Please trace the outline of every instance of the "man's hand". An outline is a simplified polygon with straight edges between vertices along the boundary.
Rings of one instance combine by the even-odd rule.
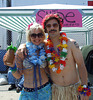
[[[21,57],[19,58],[23,58],[27,55],[26,44],[21,44],[17,50],[16,53],[17,54]]]
[[[82,94],[80,94],[80,100],[89,100],[89,96],[85,96]]]

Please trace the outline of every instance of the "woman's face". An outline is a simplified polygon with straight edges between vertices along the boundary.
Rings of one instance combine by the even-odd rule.
[[[40,29],[35,30],[37,29],[35,29],[31,31],[30,38],[33,44],[38,45],[42,42],[43,42],[44,38],[44,34],[42,33]]]

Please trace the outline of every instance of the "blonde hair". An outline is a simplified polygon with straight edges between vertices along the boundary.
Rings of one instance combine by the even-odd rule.
[[[31,40],[30,36],[32,32],[32,30],[36,30],[34,29],[38,30],[38,29],[42,32],[44,36],[43,37],[43,41],[45,38],[45,34],[44,30],[41,25],[37,23],[33,23],[33,25],[32,25],[28,28],[27,26],[26,31],[26,38],[27,42],[31,42]]]

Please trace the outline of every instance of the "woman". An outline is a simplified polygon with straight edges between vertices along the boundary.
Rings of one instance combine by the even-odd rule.
[[[17,67],[17,68],[13,65],[9,65],[11,66],[12,74],[13,74],[15,78],[19,79],[23,74],[24,76],[24,87],[21,93],[19,100],[38,100],[36,99],[41,100],[51,100],[51,83],[50,85],[49,80],[45,72],[45,68],[47,65],[46,59],[46,55],[44,47],[44,43],[45,35],[44,31],[41,25],[36,23],[34,24],[30,24],[26,30],[26,37],[27,41],[26,44],[27,52],[27,56],[23,56],[25,57],[23,59],[20,55],[20,53],[16,53],[15,59]]]

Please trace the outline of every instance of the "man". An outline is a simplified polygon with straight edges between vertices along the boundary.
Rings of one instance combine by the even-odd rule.
[[[16,79],[13,75],[11,70],[9,68],[8,72],[8,76],[7,74],[8,80],[8,82],[10,86],[8,89],[8,91],[10,91],[16,89],[16,92],[19,93],[22,89],[23,87],[24,77],[19,78],[21,79]]]
[[[47,41],[46,46],[47,59],[49,63],[49,66],[50,76],[53,82],[52,89],[52,100],[77,100],[79,94],[81,99],[82,100],[89,100],[89,95],[88,95],[79,89],[83,89],[82,90],[87,88],[87,74],[86,67],[85,67],[81,51],[80,51],[78,43],[76,43],[76,41],[72,39],[67,38],[65,33],[60,33],[62,26],[62,18],[57,14],[49,14],[51,15],[46,15],[42,22],[42,25],[46,33],[48,33],[49,36]],[[78,72],[77,70],[76,65],[77,63],[78,68]],[[88,92],[87,90],[87,93],[90,93],[90,91]],[[20,48],[22,48],[21,46]],[[81,86],[80,84],[81,82]],[[77,90],[78,88],[78,92]],[[20,52],[20,49],[19,50]]]
[[[8,75],[8,82],[10,86],[8,89],[8,91],[10,91],[14,89],[16,89],[16,83],[17,79],[13,76],[11,70],[9,69],[8,73],[7,77]]]

